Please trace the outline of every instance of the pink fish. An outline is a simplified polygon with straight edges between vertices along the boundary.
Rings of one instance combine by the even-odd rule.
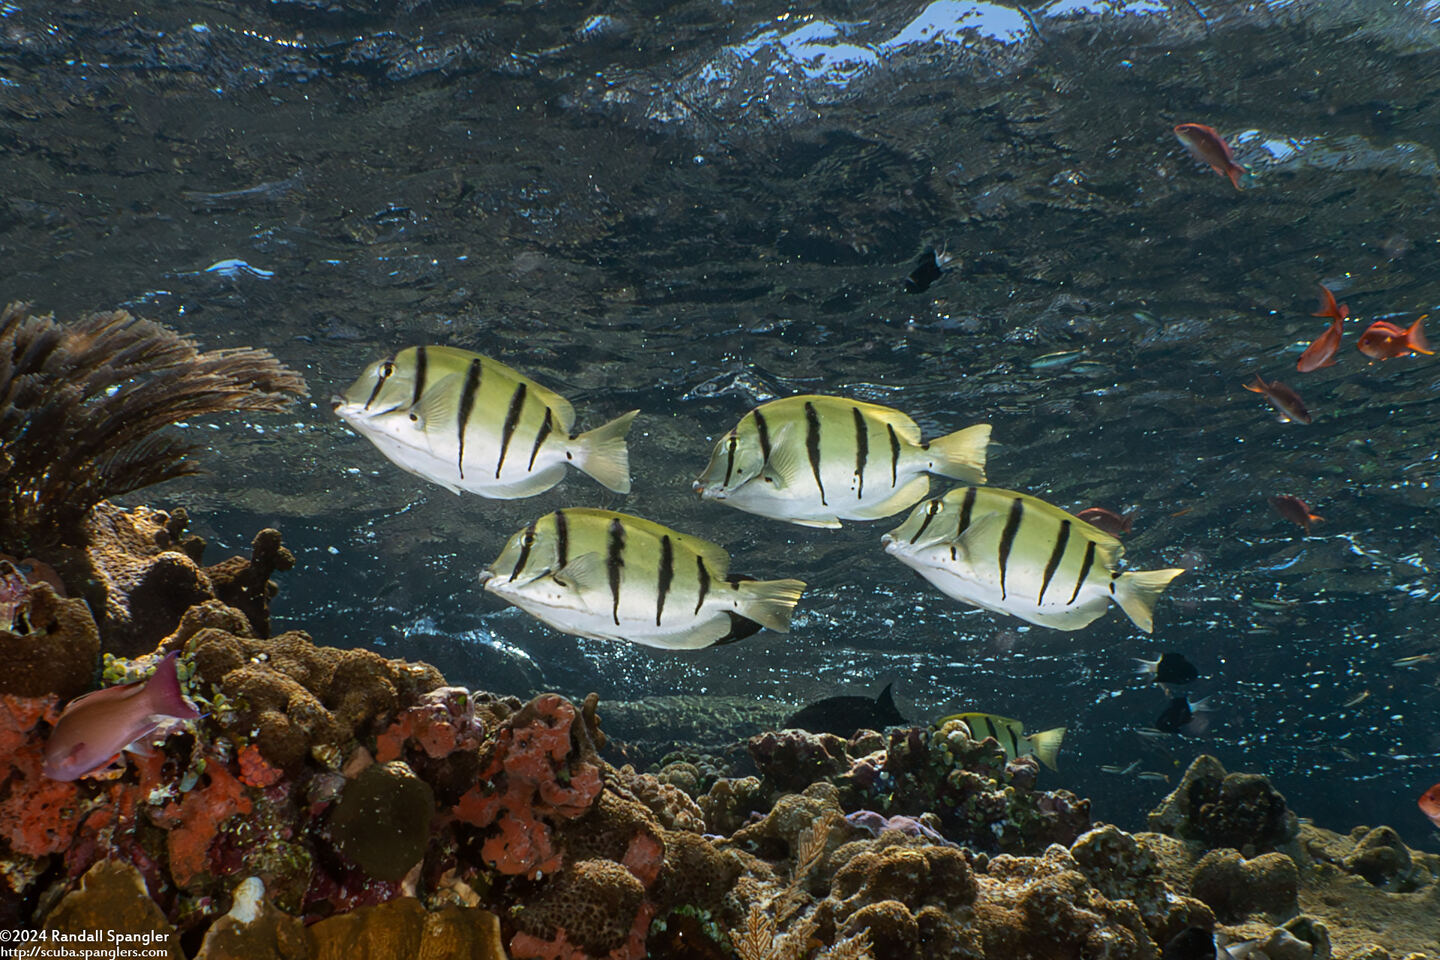
[[[1313,418],[1301,399],[1291,387],[1277,380],[1267,383],[1258,373],[1252,383],[1243,385],[1247,390],[1264,395],[1274,408],[1281,413],[1282,419],[1305,424],[1312,423]]]
[[[1223,137],[1212,127],[1196,123],[1182,123],[1174,127],[1174,134],[1194,158],[1210,166],[1216,173],[1229,179],[1237,190],[1241,190],[1241,178],[1247,174],[1247,170],[1237,162],[1230,147]]]
[[[121,750],[138,741],[142,741],[171,719],[196,720],[201,714],[185,699],[178,680],[176,654],[172,653],[161,660],[152,675],[147,679],[94,691],[72,700],[60,715],[46,745],[44,774],[54,780],[71,781],[104,768]]]

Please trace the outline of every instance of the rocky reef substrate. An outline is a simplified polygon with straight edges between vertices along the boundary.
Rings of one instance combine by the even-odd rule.
[[[58,559],[70,597],[42,576],[7,575],[0,652],[25,667],[0,680],[0,928],[43,928],[51,954],[93,929],[156,939],[171,956],[257,960],[342,957],[693,958],[1161,958],[1167,944],[1193,928],[1264,942],[1252,957],[1279,960],[1376,960],[1440,956],[1440,857],[1408,849],[1390,827],[1359,827],[1344,837],[1303,823],[1263,776],[1232,772],[1201,756],[1138,833],[1094,821],[1088,800],[1043,787],[1033,757],[1009,761],[993,741],[973,742],[959,724],[862,733],[851,739],[768,729],[717,755],[677,752],[643,772],[623,763],[603,729],[604,704],[547,693],[527,701],[452,686],[431,666],[318,645],[301,631],[269,636],[270,575],[294,564],[274,530],[257,535],[252,555],[206,567],[181,515],[103,505],[93,515],[87,548]],[[42,775],[45,743],[65,701],[96,683],[138,677],[159,655],[182,653],[182,677],[206,716],[170,735],[161,751],[103,775],[66,783]]]

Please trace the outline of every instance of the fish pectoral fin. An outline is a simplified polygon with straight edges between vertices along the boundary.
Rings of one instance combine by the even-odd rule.
[[[767,474],[777,488],[789,488],[798,485],[809,472],[809,463],[803,463],[800,454],[801,444],[790,442],[790,436],[794,429],[793,424],[786,424],[776,433],[771,449],[770,456],[762,470],[762,483]]]
[[[551,574],[552,578],[562,586],[572,588],[579,594],[584,595],[595,589],[607,589],[607,575],[604,558],[597,552],[590,552],[570,559],[564,566]]]
[[[965,531],[953,541],[953,545],[966,562],[973,565],[977,561],[987,560],[993,564],[995,559],[993,555],[987,558],[983,555],[988,543],[993,554],[993,545],[998,530],[1005,520],[1000,513],[990,513],[973,521]]]
[[[426,389],[419,401],[410,408],[409,414],[416,429],[423,431],[431,425],[442,423],[447,416],[456,416],[458,412],[458,402],[457,392],[463,388],[463,377],[459,374],[451,374],[442,378]]]

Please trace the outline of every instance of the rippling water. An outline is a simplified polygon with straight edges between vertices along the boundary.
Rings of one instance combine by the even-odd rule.
[[[890,680],[911,717],[975,708],[1069,729],[1057,783],[1097,799],[1097,817],[1130,824],[1168,788],[1100,773],[1106,763],[1177,774],[1198,751],[1273,776],[1298,810],[1333,828],[1388,821],[1415,845],[1429,832],[1413,798],[1440,777],[1440,663],[1398,669],[1395,659],[1440,649],[1439,364],[1425,357],[1372,364],[1354,350],[1354,320],[1336,367],[1298,376],[1293,360],[1325,323],[1307,316],[1323,280],[1362,318],[1409,318],[1437,305],[1437,38],[1430,4],[1057,2],[1026,9],[960,1],[821,4],[803,15],[776,4],[435,5],[296,2],[182,5],[137,17],[128,6],[0,3],[0,241],[4,294],[65,314],[121,305],[215,345],[264,345],[308,376],[313,396],[288,416],[189,425],[210,443],[212,475],[145,493],[147,502],[188,505],[215,556],[242,549],[260,525],[280,526],[302,565],[282,578],[277,625],[438,664],[454,682],[519,694],[542,688],[693,709],[708,698],[771,704],[770,716],[829,694],[874,692]],[[992,422],[991,481],[1076,509],[1096,504],[1138,511],[1127,554],[1136,567],[1190,566],[1160,602],[1154,636],[1140,635],[1118,611],[1076,634],[1031,627],[948,601],[878,549],[893,520],[811,532],[695,500],[689,490],[715,439],[757,402],[797,392],[837,393],[900,407],[932,434]],[[569,504],[619,508],[725,544],[738,572],[808,581],[792,632],[686,654],[566,638],[480,592],[474,574],[529,519]],[[579,475],[528,501],[462,499],[401,473],[331,416],[327,399],[377,356],[420,341],[481,349],[570,396],[587,427],[639,406],[631,441],[634,493],[621,500]],[[1201,737],[1144,740],[1166,700],[1133,676],[1132,658],[1182,650],[1207,676],[1192,688],[1220,707]],[[1182,120],[1217,126],[1256,175],[1243,193],[1188,158],[1169,133]],[[1295,383],[1317,415],[1313,426],[1276,423],[1263,401],[1239,387],[1257,371]],[[927,243],[958,255],[953,269],[922,296],[902,293],[902,281]],[[1307,539],[1268,508],[1269,494],[1297,493],[1328,519]],[[1080,350],[1058,367],[1039,358]]]

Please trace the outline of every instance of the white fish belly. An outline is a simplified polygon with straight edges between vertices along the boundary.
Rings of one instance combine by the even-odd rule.
[[[464,456],[465,470],[461,475],[459,444],[453,437],[448,442],[402,423],[398,433],[377,429],[363,421],[352,420],[350,424],[391,461],[408,472],[457,492],[464,491],[495,499],[509,499],[534,495],[552,487],[562,479],[566,469],[562,454],[554,450],[540,450],[532,472],[529,468],[529,449],[523,450],[512,460],[513,450],[508,453],[499,477],[495,477],[499,446],[484,442],[486,438],[468,435]]]
[[[663,611],[660,624],[656,625],[653,604],[629,611],[623,599],[618,612],[618,623],[611,593],[584,595],[559,588],[551,578],[547,577],[518,587],[498,577],[486,584],[486,589],[557,630],[569,634],[598,640],[625,641],[662,649],[696,649],[708,646],[730,633],[732,622],[724,607],[708,600],[697,614],[678,604]]]
[[[1050,583],[1042,602],[1038,602],[1041,578],[1012,568],[1008,573],[1003,591],[997,573],[977,571],[962,559],[951,561],[948,547],[924,552],[919,556],[887,548],[888,552],[912,568],[948,596],[997,613],[1008,614],[1038,625],[1064,630],[1079,630],[1106,613],[1110,603],[1108,591],[1088,579],[1070,603],[1073,584]]]

